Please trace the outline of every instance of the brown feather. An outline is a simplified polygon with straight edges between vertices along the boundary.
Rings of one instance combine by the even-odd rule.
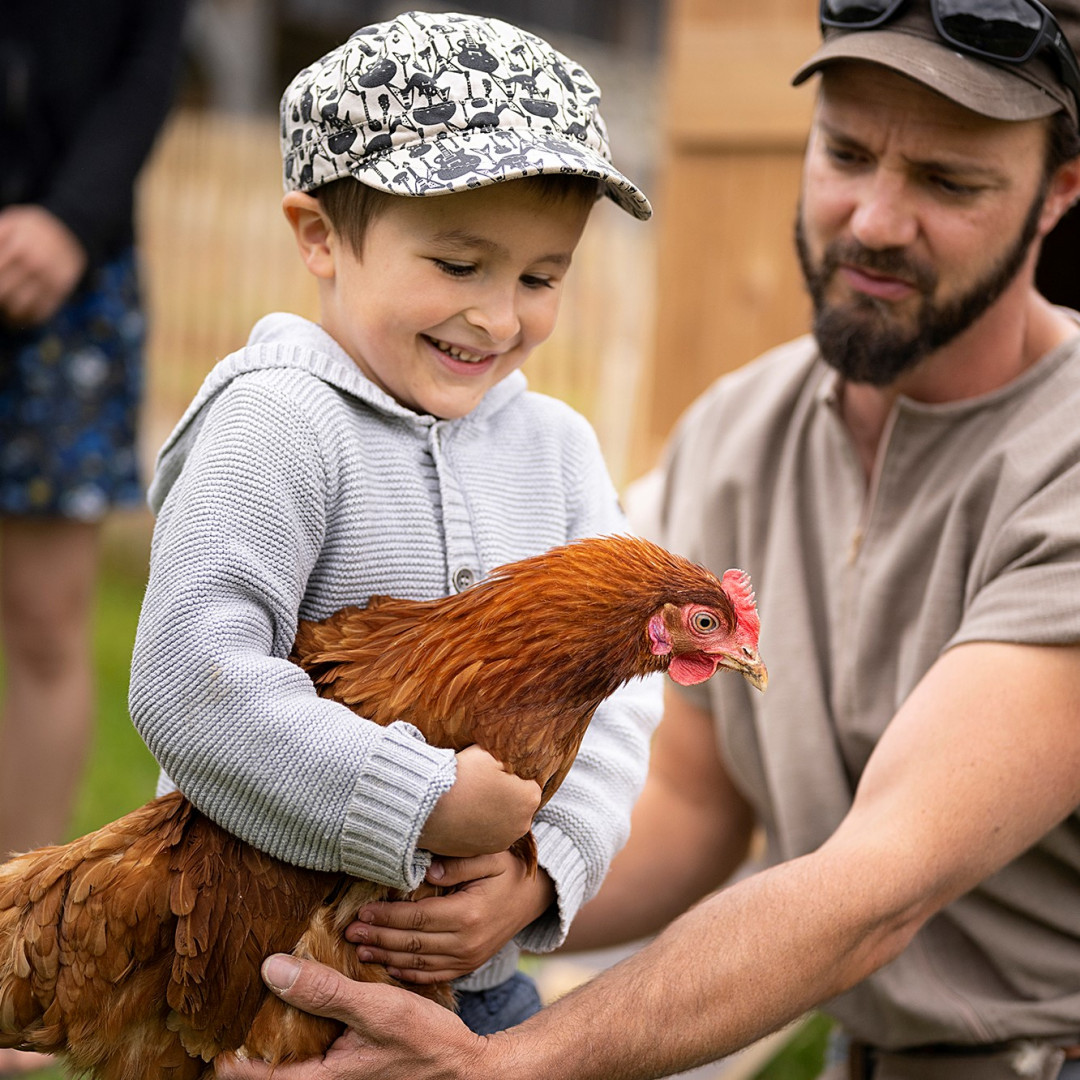
[[[0,1046],[66,1053],[70,1064],[103,1080],[200,1080],[211,1077],[213,1056],[231,1049],[278,1064],[320,1054],[342,1030],[339,1024],[295,1011],[264,989],[258,966],[270,952],[289,951],[334,965],[352,978],[393,982],[381,966],[360,964],[342,932],[365,902],[399,895],[380,885],[289,866],[227,834],[179,795],[164,796],[79,841],[18,856],[0,867]],[[731,631],[738,613],[715,576],[642,540],[620,537],[583,541],[506,567],[462,594],[424,603],[380,597],[319,622],[300,623],[292,658],[310,674],[318,690],[381,725],[403,719],[416,725],[431,744],[458,750],[477,743],[518,774],[540,782],[546,802],[568,772],[597,704],[632,677],[663,669],[670,660],[650,647],[649,617],[691,603],[709,606]],[[529,833],[512,848],[531,869],[536,866],[536,845]],[[452,990],[438,986],[416,990],[452,1007]]]

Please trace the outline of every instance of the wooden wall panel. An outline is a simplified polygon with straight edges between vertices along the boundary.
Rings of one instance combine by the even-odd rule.
[[[812,87],[791,88],[790,76],[818,43],[814,0],[671,0],[669,18],[663,157],[657,201],[658,279],[654,345],[644,380],[635,466],[640,472],[651,466],[680,413],[713,379],[807,328],[808,305],[794,253],[793,231],[802,158],[814,96]]]
[[[797,155],[765,153],[730,155],[720,164],[710,155],[686,155],[672,171],[665,188],[665,222],[658,255],[657,327],[650,370],[652,389],[645,394],[652,412],[653,455],[685,406],[723,372],[735,368],[771,346],[806,331],[808,306],[793,249],[793,230],[800,163]]]

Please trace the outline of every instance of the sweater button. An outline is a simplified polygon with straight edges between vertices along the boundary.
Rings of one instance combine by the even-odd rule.
[[[461,592],[473,585],[475,581],[475,575],[472,569],[466,566],[458,569],[453,576],[453,584],[456,591]]]

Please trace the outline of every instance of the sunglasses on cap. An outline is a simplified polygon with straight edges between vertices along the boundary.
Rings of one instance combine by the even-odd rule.
[[[982,0],[931,0],[930,6],[936,31],[943,40],[955,48],[978,57],[1001,63],[1023,64],[1043,50],[1056,57],[1062,81],[1072,93],[1080,108],[1080,65],[1053,14],[1038,0],[996,0],[992,4]],[[819,14],[821,26],[843,30],[867,30],[884,24],[904,6],[906,0],[821,0]]]

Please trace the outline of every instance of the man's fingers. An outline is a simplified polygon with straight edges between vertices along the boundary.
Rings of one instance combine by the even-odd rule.
[[[307,1012],[348,1023],[354,1018],[356,1012],[355,993],[360,986],[330,967],[313,961],[301,960],[286,954],[274,954],[267,958],[262,965],[262,979],[272,991],[287,1002]]]
[[[354,982],[334,970],[316,962],[278,954],[264,960],[262,975],[268,987],[285,1001],[302,1010],[344,1022],[348,1028],[321,1057],[277,1067],[237,1059],[225,1053],[215,1060],[216,1075],[224,1080],[284,1080],[415,1080],[419,1077],[480,1075],[473,1067],[484,1052],[488,1042],[470,1031],[452,1011],[410,991],[382,984]]]
[[[262,976],[268,987],[286,1002],[306,1012],[340,1021],[361,1035],[371,1035],[377,1038],[400,1022],[402,1017],[418,1007],[443,1011],[440,1006],[420,998],[408,991],[383,984],[355,982],[334,969],[312,960],[301,960],[285,954],[274,954],[266,959],[262,966]]]

